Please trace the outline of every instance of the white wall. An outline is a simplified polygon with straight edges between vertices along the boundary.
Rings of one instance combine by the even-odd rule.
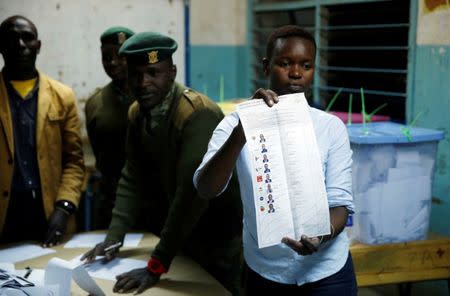
[[[244,45],[246,42],[247,27],[246,23],[247,1],[245,0],[190,0],[190,43],[193,45]]]
[[[184,0],[46,0],[0,0],[0,22],[12,15],[19,14],[28,18],[36,24],[42,44],[42,48],[37,60],[38,68],[52,77],[72,87],[75,91],[79,99],[83,100],[97,87],[104,85],[109,80],[104,72],[101,62],[99,35],[110,26],[120,25],[128,27],[136,32],[143,31],[157,31],[170,36],[178,42],[179,48],[174,56],[174,61],[177,65],[178,70],[177,81],[184,83],[185,72],[184,57]],[[0,66],[4,65],[1,59]]]

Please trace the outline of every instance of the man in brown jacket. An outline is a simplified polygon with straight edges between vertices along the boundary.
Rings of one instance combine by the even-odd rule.
[[[0,23],[0,51],[4,60],[4,67],[0,75],[0,229],[0,242],[13,242],[23,240],[40,240],[45,247],[58,244],[67,227],[74,231],[74,213],[78,205],[84,174],[82,147],[79,131],[80,127],[74,93],[70,88],[37,71],[35,61],[41,45],[35,25],[24,16],[12,16]]]

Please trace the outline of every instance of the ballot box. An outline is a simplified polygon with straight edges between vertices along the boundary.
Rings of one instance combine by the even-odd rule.
[[[438,142],[443,139],[445,135],[442,131],[411,127],[389,122],[374,122],[367,124],[355,124],[348,126],[349,137],[353,154],[352,176],[353,182],[353,194],[356,211],[352,218],[352,224],[347,227],[350,238],[357,240],[366,244],[381,244],[426,239],[428,229],[431,206],[432,183],[435,166]]]
[[[350,119],[352,123],[361,123],[363,122],[363,118],[362,113],[351,113],[351,117],[348,112],[336,111],[330,111],[329,113],[334,115],[341,119],[346,125]],[[370,118],[370,122],[381,122],[390,121],[390,117],[385,115],[372,115]]]

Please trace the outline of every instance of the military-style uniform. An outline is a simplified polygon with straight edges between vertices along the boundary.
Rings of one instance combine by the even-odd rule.
[[[129,127],[127,143],[127,158],[117,190],[115,206],[107,240],[121,240],[133,222],[143,200],[150,200],[152,208],[147,214],[151,220],[150,229],[160,235],[161,238],[152,255],[158,259],[167,269],[176,254],[182,249],[214,276],[229,290],[237,292],[240,274],[242,217],[242,210],[237,179],[233,176],[228,187],[221,197],[210,201],[199,197],[192,181],[193,175],[202,159],[213,131],[223,117],[220,108],[205,96],[174,82],[174,86],[162,103],[143,115],[136,101],[129,109]]]
[[[93,226],[94,229],[107,229],[111,220],[112,210],[114,206],[116,187],[121,174],[121,171],[125,163],[125,146],[128,121],[128,109],[133,100],[129,95],[124,93],[116,86],[111,82],[104,87],[96,91],[88,100],[85,107],[87,132],[96,160],[96,166],[102,175],[99,191],[94,197]]]

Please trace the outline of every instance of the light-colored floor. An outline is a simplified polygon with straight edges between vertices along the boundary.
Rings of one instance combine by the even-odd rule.
[[[441,281],[419,282],[412,284],[411,292],[411,296],[450,296],[446,281],[442,280]],[[383,286],[379,286],[363,288],[359,288],[358,292],[358,296],[400,296],[399,289],[397,285],[385,285]]]

